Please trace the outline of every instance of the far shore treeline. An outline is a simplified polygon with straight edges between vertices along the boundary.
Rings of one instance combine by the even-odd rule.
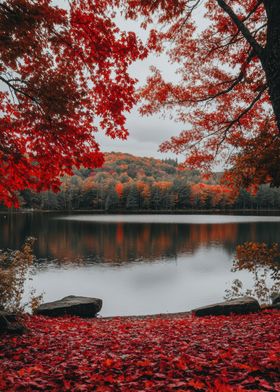
[[[132,211],[143,210],[152,211],[200,209],[280,209],[280,190],[276,188],[270,188],[268,184],[261,186],[255,196],[243,189],[234,198],[229,188],[218,183],[222,174],[217,173],[207,180],[203,179],[198,171],[180,170],[177,161],[172,159],[160,160],[152,158],[138,157],[123,153],[106,153],[105,158],[105,163],[103,167],[94,170],[86,169],[75,170],[73,177],[67,176],[63,178],[60,192],[56,193],[50,191],[37,193],[27,190],[21,192],[19,199],[21,208],[57,210],[71,210],[88,209],[106,211]]]

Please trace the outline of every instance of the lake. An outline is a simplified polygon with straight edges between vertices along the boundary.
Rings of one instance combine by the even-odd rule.
[[[26,283],[26,292],[32,285],[38,294],[44,292],[44,301],[52,301],[71,294],[103,298],[103,306],[100,316],[137,315],[187,311],[195,307],[223,300],[227,290],[232,290],[232,284],[236,279],[243,284],[243,290],[256,289],[264,274],[266,287],[268,291],[273,283],[269,268],[259,267],[232,271],[236,246],[248,241],[271,243],[279,242],[280,228],[280,216],[192,215],[94,215],[87,213],[30,213],[0,214],[0,225],[1,231],[0,248],[19,248],[27,236],[37,237],[34,253],[38,259],[32,272],[33,280]]]

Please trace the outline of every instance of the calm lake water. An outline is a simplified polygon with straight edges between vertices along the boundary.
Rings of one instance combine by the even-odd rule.
[[[0,248],[19,248],[27,236],[35,236],[37,240],[34,252],[38,259],[32,274],[33,280],[27,283],[26,291],[31,284],[39,294],[44,292],[44,301],[55,300],[70,294],[98,297],[103,299],[103,307],[100,316],[149,314],[186,311],[209,303],[223,300],[226,290],[231,290],[232,282],[236,279],[242,282],[244,290],[255,288],[264,273],[267,289],[273,284],[268,272],[260,268],[252,270],[246,269],[233,272],[232,269],[236,246],[247,241],[264,242],[271,244],[279,241],[280,229],[280,217],[270,216],[198,215],[108,215],[45,213],[19,213],[7,215],[0,213]]]

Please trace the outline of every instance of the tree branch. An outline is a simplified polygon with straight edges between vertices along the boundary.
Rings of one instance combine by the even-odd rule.
[[[0,80],[3,82],[16,93],[18,93],[28,98],[32,101],[38,104],[38,103],[37,99],[33,96],[24,91],[12,84],[13,79],[9,80],[5,79],[4,77],[0,76]]]
[[[244,79],[245,75],[243,70],[241,69],[240,73],[233,79],[226,81],[222,82],[221,85],[228,84],[229,84],[229,86],[218,92],[214,94],[202,97],[198,97],[197,99],[189,100],[191,99],[184,100],[186,99],[179,99],[176,101],[167,101],[166,103],[167,105],[174,104],[179,104],[177,105],[188,103],[197,103],[211,101],[217,98],[222,95],[228,94],[230,92]],[[246,64],[249,64],[254,56],[254,52],[255,51],[251,50],[246,60]]]
[[[248,106],[235,118],[234,119],[227,122],[228,125],[224,128],[224,138],[226,137],[227,133],[232,127],[234,125],[240,121],[242,117],[246,115],[255,105],[261,98],[263,94],[267,89],[268,88],[266,84],[262,86],[259,92]]]
[[[251,14],[252,16],[258,8],[263,2],[263,0],[258,0],[258,1],[255,6],[249,13],[242,21],[243,23],[250,18]]]
[[[233,22],[237,27],[254,51],[259,58],[262,58],[264,54],[264,49],[257,41],[246,26],[245,25],[242,20],[240,20],[231,7],[227,4],[226,4],[224,0],[217,0],[217,2],[222,9],[227,13]]]

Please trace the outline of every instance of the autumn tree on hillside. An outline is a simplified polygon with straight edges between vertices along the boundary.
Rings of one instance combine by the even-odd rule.
[[[268,182],[276,186],[280,185],[279,159],[280,155],[280,0],[153,0],[130,0],[127,15],[135,19],[141,12],[145,17],[146,23],[156,20],[160,27],[156,31],[152,30],[150,38],[150,46],[160,52],[167,51],[172,62],[178,65],[179,83],[166,82],[160,71],[155,68],[142,92],[143,98],[147,101],[143,108],[144,113],[149,114],[160,111],[173,110],[176,117],[187,125],[178,137],[173,137],[161,145],[161,150],[187,154],[185,165],[209,171],[215,162],[220,161],[226,162],[228,168],[233,168],[227,173],[238,187]]]
[[[8,205],[17,204],[17,191],[27,188],[38,191],[51,188],[55,190],[60,185],[59,176],[71,173],[73,167],[97,167],[103,163],[103,156],[93,134],[97,131],[97,126],[109,136],[123,139],[127,137],[124,113],[130,110],[134,103],[134,80],[128,75],[128,67],[131,62],[145,55],[145,51],[133,33],[125,33],[119,30],[113,21],[114,13],[111,0],[73,0],[66,2],[69,6],[66,10],[52,5],[52,0],[0,0],[0,114],[1,118],[0,133],[0,201]]]

